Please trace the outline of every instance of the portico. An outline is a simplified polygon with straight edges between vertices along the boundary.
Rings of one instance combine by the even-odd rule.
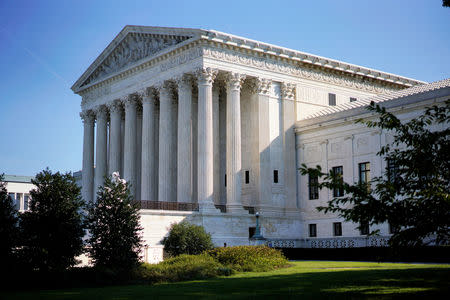
[[[245,89],[245,101],[259,102],[271,88],[272,81],[267,78],[259,78],[255,76],[206,67],[196,69],[191,72],[178,74],[167,80],[147,86],[118,98],[112,98],[108,102],[85,110],[80,114],[84,124],[83,167],[85,171],[83,178],[83,197],[88,201],[95,201],[97,187],[102,184],[104,176],[120,170],[120,163],[123,159],[124,178],[132,185],[132,193],[137,196],[135,200],[188,203],[198,203],[200,210],[216,210],[215,205],[225,205],[228,213],[245,211],[241,197],[243,181],[242,168],[242,138],[241,93]],[[257,126],[250,124],[244,129],[258,135],[257,140],[261,140],[261,145],[244,147],[246,152],[259,152],[259,147],[267,146],[270,133],[268,129],[257,132]],[[253,106],[251,112],[258,115],[262,126],[268,123],[268,116],[259,111],[259,106]],[[222,151],[226,154],[225,169],[218,159]],[[264,207],[265,202],[255,201],[250,203],[252,207]],[[290,83],[280,83],[284,88],[291,85],[291,96],[296,89]],[[226,122],[219,123],[219,114],[226,114]],[[121,122],[124,118],[124,136],[121,135]],[[220,196],[224,189],[226,197],[223,203]],[[251,174],[257,176],[259,171],[255,169]],[[225,139],[225,148],[220,141]],[[94,148],[96,154],[94,163],[93,156]],[[256,191],[255,195],[259,195],[261,191]],[[155,113],[159,109],[159,116]],[[94,132],[96,137],[94,146]],[[268,177],[264,173],[261,177]]]

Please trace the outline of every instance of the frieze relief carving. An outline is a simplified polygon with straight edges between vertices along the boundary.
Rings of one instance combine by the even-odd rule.
[[[152,55],[166,48],[173,46],[182,42],[191,37],[185,36],[167,36],[137,33],[131,33],[126,36],[114,50],[88,78],[82,85],[86,85],[96,80],[101,77],[104,77],[128,66],[144,58]]]
[[[203,49],[203,56],[234,63],[238,63],[248,65],[254,67],[296,76],[307,79],[319,81],[356,89],[377,93],[383,93],[397,90],[393,88],[391,89],[374,83],[370,83],[350,77],[345,77],[342,75],[336,75],[320,70],[309,69],[305,67],[294,66],[288,63],[275,61],[275,60],[265,57],[258,57],[249,55],[226,49],[221,49],[210,47]]]

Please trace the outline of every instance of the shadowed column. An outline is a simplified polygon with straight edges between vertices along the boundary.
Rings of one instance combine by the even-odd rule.
[[[94,124],[95,118],[94,114],[91,110],[87,110],[80,113],[80,117],[82,118],[84,127],[83,146],[83,154],[82,177],[82,195],[84,199],[87,203],[91,202],[93,198],[94,167]]]

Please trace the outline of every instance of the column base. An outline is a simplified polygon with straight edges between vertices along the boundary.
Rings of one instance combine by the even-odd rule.
[[[204,213],[221,213],[220,209],[217,209],[213,203],[209,203],[209,202],[207,203],[199,203],[199,212]]]
[[[236,214],[242,214],[249,215],[249,213],[248,211],[244,209],[242,205],[227,205],[226,207],[226,211],[227,213]]]

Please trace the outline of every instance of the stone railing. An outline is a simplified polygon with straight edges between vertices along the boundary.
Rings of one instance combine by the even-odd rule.
[[[140,203],[140,208],[143,209],[163,210],[182,211],[199,211],[199,207],[198,203],[194,203],[172,202],[152,201],[148,200],[137,201]]]
[[[389,237],[383,236],[376,237],[376,236],[370,237],[352,237],[344,238],[346,237],[338,238],[339,237],[331,238],[313,238],[305,239],[303,247],[308,248],[347,248],[370,247],[387,247],[388,245]]]
[[[268,238],[265,242],[267,246],[275,248],[349,248],[372,247],[387,247],[390,236],[371,236],[369,237],[345,237],[323,238],[292,239],[272,239]]]

